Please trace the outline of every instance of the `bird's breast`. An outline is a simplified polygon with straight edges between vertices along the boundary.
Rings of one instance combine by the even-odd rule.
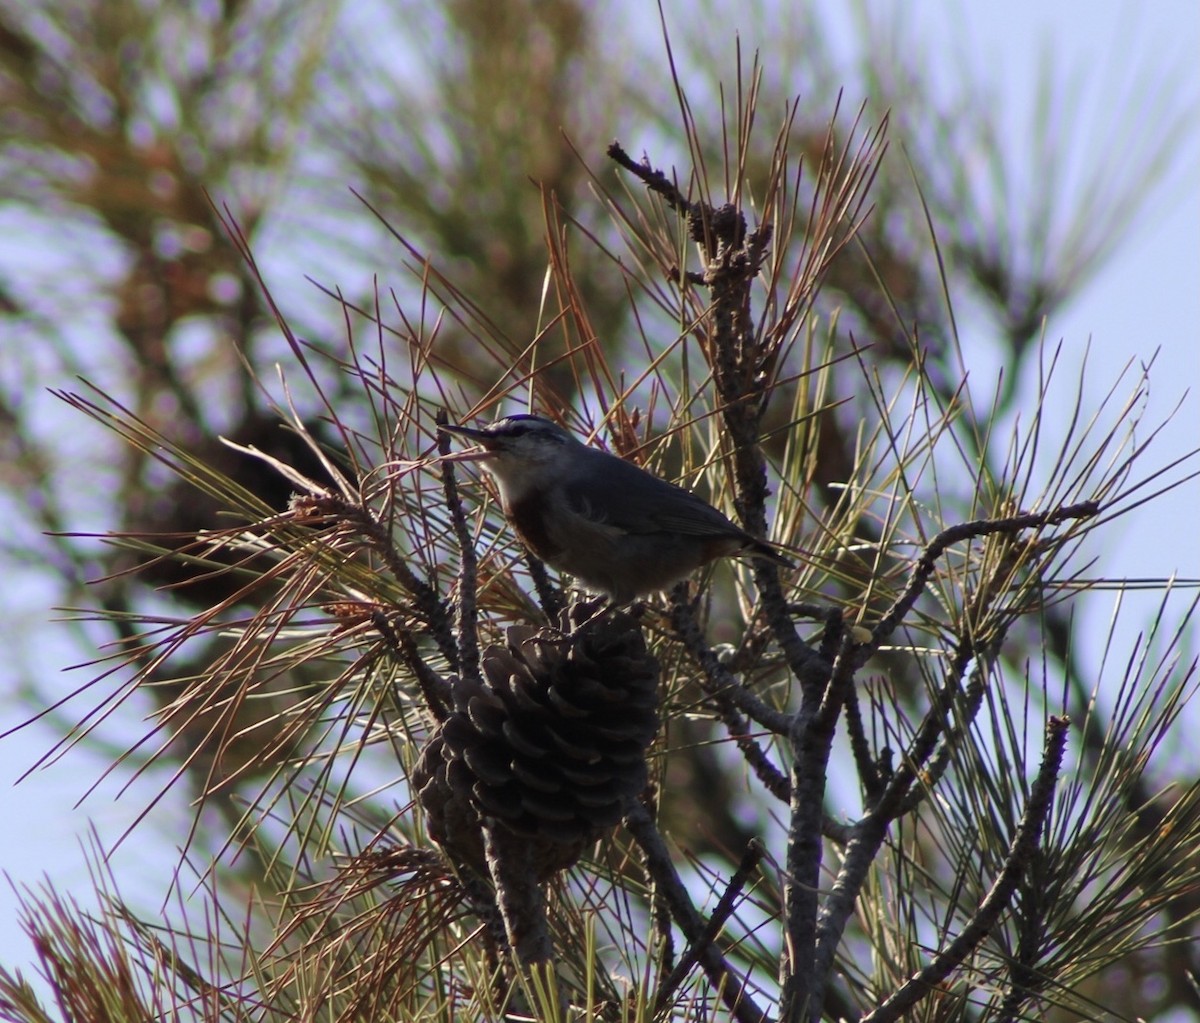
[[[557,560],[562,551],[561,545],[552,538],[543,510],[544,502],[535,499],[523,498],[506,503],[505,508],[506,517],[527,548],[540,559],[552,564]]]

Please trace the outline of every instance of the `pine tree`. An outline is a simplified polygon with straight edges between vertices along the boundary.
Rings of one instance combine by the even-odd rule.
[[[1148,1012],[1130,975],[1159,981],[1154,1011],[1193,1004],[1197,786],[1164,787],[1163,742],[1184,723],[1197,677],[1186,639],[1196,603],[1162,582],[1162,605],[1128,651],[1106,642],[1100,678],[1083,678],[1071,613],[1087,590],[1130,585],[1094,575],[1087,556],[1144,497],[1186,481],[1195,453],[1157,452],[1145,374],[1118,373],[1109,398],[1056,435],[1046,408],[1081,403],[1039,327],[1097,266],[1169,163],[1170,120],[1143,150],[1126,193],[1100,169],[1069,251],[1041,241],[1007,250],[996,241],[1007,217],[942,150],[969,137],[1003,175],[1016,159],[965,117],[935,113],[878,73],[864,107],[786,96],[781,55],[701,61],[703,40],[686,26],[634,82],[609,76],[602,21],[584,5],[453,3],[403,14],[388,43],[446,34],[458,43],[412,79],[319,5],[65,5],[3,15],[5,149],[13,196],[89,216],[90,243],[120,251],[119,270],[92,282],[112,313],[103,361],[60,320],[14,301],[12,315],[85,383],[56,393],[120,441],[106,467],[113,525],[100,552],[72,533],[73,495],[53,496],[60,451],[8,400],[14,490],[40,482],[48,495],[26,522],[56,535],[30,539],[79,605],[88,641],[106,629],[89,692],[99,711],[149,698],[154,716],[117,760],[124,770],[153,770],[196,805],[177,873],[179,908],[163,922],[127,904],[98,868],[99,916],[52,889],[26,897],[27,922],[59,1004],[48,1010],[13,968],[0,970],[3,1018],[368,1018],[1103,1019]],[[604,614],[519,546],[485,482],[456,468],[438,424],[487,418],[529,408],[710,499],[748,530],[792,550],[797,566],[729,562],[632,608]],[[292,312],[261,256],[287,230],[379,276],[320,286],[314,308]],[[952,298],[969,285],[993,308],[1009,369],[986,406],[969,389]],[[832,75],[816,20],[804,68],[815,86]],[[330,199],[344,174],[356,187],[337,217]],[[26,697],[40,710],[55,704],[34,680]],[[1033,394],[1013,383],[1032,364],[1040,368]]]

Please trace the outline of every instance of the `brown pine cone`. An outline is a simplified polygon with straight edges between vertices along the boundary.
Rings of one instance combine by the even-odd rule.
[[[425,746],[412,780],[427,817],[430,834],[458,864],[486,873],[477,816],[486,814],[514,834],[534,843],[540,880],[574,863],[584,848],[613,827],[647,782],[645,754],[657,731],[657,666],[634,619],[625,613],[608,613],[570,633],[518,625],[508,630],[506,646],[490,646],[482,656],[483,683],[456,682],[455,711]],[[565,631],[588,610],[577,605],[564,615],[561,624]]]

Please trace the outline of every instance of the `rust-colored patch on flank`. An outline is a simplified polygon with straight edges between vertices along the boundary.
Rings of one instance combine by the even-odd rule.
[[[733,556],[739,554],[749,546],[746,540],[736,535],[729,536],[716,536],[703,541],[701,547],[703,554],[703,564],[725,557]]]
[[[536,501],[525,500],[513,504],[506,509],[507,518],[527,548],[541,560],[550,561],[560,553],[560,549],[551,542],[546,526],[544,517],[539,510]]]

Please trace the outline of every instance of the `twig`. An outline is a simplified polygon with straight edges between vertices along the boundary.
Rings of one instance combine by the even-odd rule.
[[[933,573],[938,559],[948,547],[960,541],[999,533],[1013,533],[1030,528],[1040,528],[1074,519],[1091,518],[1100,512],[1098,501],[1086,501],[1041,513],[1025,513],[1005,518],[976,520],[951,526],[939,533],[927,547],[915,565],[907,586],[890,608],[875,626],[871,643],[864,646],[864,660],[889,638],[915,604]]]
[[[853,645],[845,638],[824,690],[807,689],[789,737],[793,750],[792,785],[784,893],[786,922],[787,952],[782,971],[781,1019],[800,1019],[800,1013],[820,1005],[826,974],[816,968],[818,895],[822,852],[822,811],[827,782],[827,772],[837,719],[847,689],[852,686],[856,662]]]
[[[704,920],[694,907],[686,888],[676,872],[662,837],[648,811],[641,803],[634,803],[627,812],[624,824],[644,852],[647,869],[655,881],[656,888],[670,907],[672,915],[692,947],[698,949],[698,962],[721,999],[738,1023],[768,1023],[768,1016],[756,1005],[742,981],[714,945],[702,943],[706,928]]]
[[[735,708],[719,704],[717,709],[723,723],[755,775],[770,795],[785,804],[791,801],[791,782],[770,758],[762,747],[749,733],[746,720]],[[839,845],[844,845],[850,840],[850,827],[834,820],[827,815],[822,815],[821,830],[823,836]]]
[[[444,495],[459,548],[459,566],[456,609],[457,627],[458,671],[465,678],[478,679],[480,675],[480,661],[477,622],[477,562],[473,540],[459,494],[452,461],[443,457],[441,461],[441,474]],[[438,451],[441,456],[450,454],[450,434],[438,429]],[[447,425],[449,420],[444,409],[438,409],[435,422],[439,427]]]
[[[666,175],[652,168],[648,160],[636,163],[615,140],[607,149],[608,156],[687,217],[690,235],[702,247],[707,263],[700,281],[711,290],[711,331],[705,354],[723,407],[722,418],[730,434],[734,464],[735,504],[744,528],[754,536],[765,536],[767,483],[766,466],[759,443],[759,427],[771,389],[769,373],[764,372],[761,347],[750,311],[750,286],[760,270],[773,230],[767,225],[747,235],[745,216],[730,203],[718,208],[686,200]],[[777,643],[802,685],[821,685],[828,676],[828,669],[799,638],[786,609],[776,566],[762,561],[754,569],[761,603]],[[757,717],[744,705],[741,709],[757,721]]]
[[[546,921],[544,893],[537,881],[532,858],[533,844],[509,832],[502,824],[484,815],[481,824],[485,855],[496,893],[496,902],[503,920],[508,943],[521,967],[552,961],[553,947]]]
[[[734,910],[743,889],[763,858],[765,849],[756,838],[750,842],[736,870],[704,928],[699,942],[689,945],[683,956],[667,978],[659,987],[655,1002],[654,1014],[658,1015],[664,1011],[670,998],[683,982],[703,951],[711,945]]]
[[[1041,907],[1042,894],[1037,885],[1037,877],[1026,879],[1021,902],[1021,918],[1018,925],[1018,939],[1016,953],[1008,967],[1010,983],[1000,1006],[999,1023],[1016,1023],[1019,1015],[1029,1018],[1022,1013],[1022,1006],[1031,999],[1038,990],[1045,986],[1046,978],[1034,965],[1043,955],[1044,926],[1045,922]]]
[[[565,605],[561,589],[552,583],[544,563],[526,550],[525,563],[529,572],[543,612],[549,624],[554,625],[558,623],[560,614]]]
[[[623,148],[619,142],[614,140],[608,147],[606,152],[610,159],[643,182],[649,190],[658,194],[667,202],[668,206],[685,214],[691,211],[692,203],[683,196],[673,182],[662,172],[653,168],[647,159],[640,163],[633,160]]]
[[[766,752],[750,734],[746,720],[735,708],[719,703],[718,712],[727,731],[738,747],[747,763],[767,791],[778,800],[785,803],[789,802],[791,790],[788,779],[769,757]]]
[[[768,706],[748,691],[731,672],[725,668],[703,638],[693,603],[687,599],[686,584],[681,584],[672,590],[670,620],[677,636],[688,652],[700,666],[702,673],[700,682],[706,693],[714,699],[743,713],[765,729],[777,735],[787,735],[791,725],[791,716]]]
[[[827,605],[801,601],[791,601],[787,606],[789,613],[798,617],[806,618],[818,622],[828,622],[834,615],[839,621],[842,617],[841,609]]]
[[[446,604],[432,587],[413,572],[393,544],[388,531],[365,504],[352,502],[338,494],[328,492],[319,496],[304,496],[293,499],[293,508],[298,515],[324,515],[334,517],[352,527],[382,559],[392,575],[413,600],[413,606],[428,624],[429,632],[444,658],[457,670],[458,653]]]
[[[757,276],[765,259],[774,235],[774,226],[769,221],[761,224],[757,229],[749,234],[746,247],[748,258],[753,275]]]
[[[828,895],[817,924],[817,936],[810,983],[810,992],[827,990],[836,952],[849,917],[853,911],[859,893],[886,835],[891,819],[874,813],[868,813],[850,828],[851,837],[844,847],[842,866]]]
[[[962,711],[956,716],[957,723],[952,727],[946,727],[939,745],[921,770],[922,785],[918,788],[912,788],[899,805],[896,816],[901,816],[912,811],[938,783],[951,764],[955,747],[955,739],[961,738],[974,720],[982,706],[986,690],[985,676],[993,655],[986,652],[977,652],[972,662],[973,667],[964,690],[964,703]],[[989,646],[998,649],[999,645],[997,640]],[[949,679],[948,684],[955,685],[953,679]]]
[[[959,647],[947,680],[935,698],[898,769],[891,775],[882,793],[866,814],[853,826],[838,875],[827,897],[818,922],[813,970],[814,984],[823,990],[827,984],[845,928],[891,823],[906,811],[906,799],[923,766],[932,754],[945,728],[945,719],[954,695],[959,691],[961,678],[974,656],[973,646],[965,642]]]
[[[466,900],[471,911],[482,921],[480,933],[484,940],[484,948],[488,970],[495,975],[498,993],[503,997],[506,988],[500,986],[501,976],[501,957],[504,950],[508,948],[508,939],[503,919],[496,901],[496,893],[490,878],[472,870],[457,872],[457,878],[466,895]]]
[[[748,733],[746,720],[732,707],[718,706],[718,711],[724,724],[753,772],[769,794],[784,803],[790,803],[792,788],[790,781],[775,764],[757,741]],[[821,822],[821,832],[824,837],[843,847],[851,838],[851,828],[823,814]]]
[[[872,805],[878,799],[882,789],[882,783],[877,765],[867,739],[856,687],[852,684],[845,693],[844,705],[848,736],[860,783],[868,805]]]
[[[863,792],[867,795],[867,805],[872,804],[879,794],[881,786],[879,772],[866,737],[865,728],[859,704],[856,686],[852,684],[844,689],[844,705],[848,736]],[[841,609],[836,607],[822,609],[813,605],[793,604],[793,613],[816,612],[815,616],[825,621],[819,648],[820,657],[833,662],[843,642],[846,630]]]
[[[845,624],[841,608],[832,607],[822,610],[818,616],[824,623],[818,651],[823,658],[831,663],[841,647],[843,636],[845,632]],[[793,604],[789,607],[794,609],[809,608],[813,605]]]
[[[758,591],[758,605],[775,641],[804,692],[820,692],[829,680],[831,672],[830,661],[811,648],[798,634],[790,609],[795,605],[788,601],[781,586],[777,567],[759,558],[754,564],[755,580]]]
[[[926,966],[872,1012],[863,1017],[861,1023],[889,1023],[900,1018],[953,972],[991,931],[1010,902],[1022,874],[1037,848],[1043,826],[1050,810],[1065,747],[1069,718],[1052,716],[1047,723],[1042,764],[1031,787],[1028,801],[1002,869],[976,912],[956,938]]]
[[[670,907],[652,873],[648,869],[651,879],[651,906],[654,938],[651,947],[658,947],[658,962],[660,973],[666,973],[673,969],[675,961],[675,947]],[[659,790],[657,786],[648,786],[641,798],[643,806],[652,818],[657,815]]]
[[[636,164],[616,142],[609,147],[608,155],[667,199],[668,203],[686,214],[691,237],[702,246],[707,262],[703,278],[711,293],[709,338],[704,350],[722,406],[721,418],[728,431],[734,471],[735,506],[743,528],[756,537],[766,536],[767,465],[759,442],[761,421],[771,390],[770,374],[763,372],[761,347],[750,307],[751,285],[758,273],[772,232],[767,227],[750,235],[749,243],[743,212],[729,203],[716,209],[706,204],[687,203],[667,178],[646,164]],[[814,655],[799,638],[787,613],[777,566],[761,560],[754,569],[762,606],[777,643],[802,684],[811,682],[814,674],[826,679],[825,665],[814,664]],[[758,721],[751,709],[742,706],[742,710]]]
[[[376,610],[372,616],[373,623],[389,647],[399,654],[412,672],[431,712],[437,721],[445,721],[453,704],[453,693],[450,684],[429,666],[421,656],[411,633],[406,629],[397,632],[391,625],[382,611]]]
[[[946,731],[946,720],[955,698],[962,690],[962,681],[967,669],[979,654],[971,642],[965,638],[960,641],[943,682],[886,787],[872,808],[873,812],[889,820],[897,817],[901,812],[902,801],[908,797],[911,788],[929,760]]]
[[[962,679],[968,666],[982,654],[965,638],[957,649],[948,676],[895,772],[891,774],[868,814],[854,826],[838,878],[829,893],[818,925],[810,993],[816,1005],[833,969],[836,952],[862,886],[891,822],[914,807],[919,798],[912,788],[940,742],[947,738],[946,720],[954,700],[962,691]],[[940,556],[949,545],[969,537],[1029,528],[1095,514],[1099,507],[1092,501],[1047,512],[994,520],[981,520],[954,526],[940,533],[923,553],[904,592],[874,631],[871,644],[853,649],[853,661],[859,665],[898,624],[917,599]],[[807,932],[807,903],[816,899],[797,888],[796,926]],[[792,832],[802,839],[796,850],[797,864],[808,864],[812,855],[819,855],[792,822]],[[807,731],[823,735],[828,722],[824,715],[836,711],[827,691],[818,720]],[[825,789],[813,787],[806,799],[819,798]],[[824,764],[813,761],[813,769],[820,769],[819,781],[824,782]],[[793,798],[796,809],[804,807],[806,796]],[[948,762],[948,752],[937,761],[942,769]],[[974,701],[969,705],[977,710],[980,702]],[[793,853],[789,845],[789,871]],[[821,750],[813,748],[814,759]],[[793,919],[789,909],[789,928]]]
[[[671,267],[667,273],[667,279],[673,283],[680,283],[685,281],[693,285],[700,286],[704,286],[706,282],[704,275],[695,271],[688,271],[681,273],[679,267]]]

